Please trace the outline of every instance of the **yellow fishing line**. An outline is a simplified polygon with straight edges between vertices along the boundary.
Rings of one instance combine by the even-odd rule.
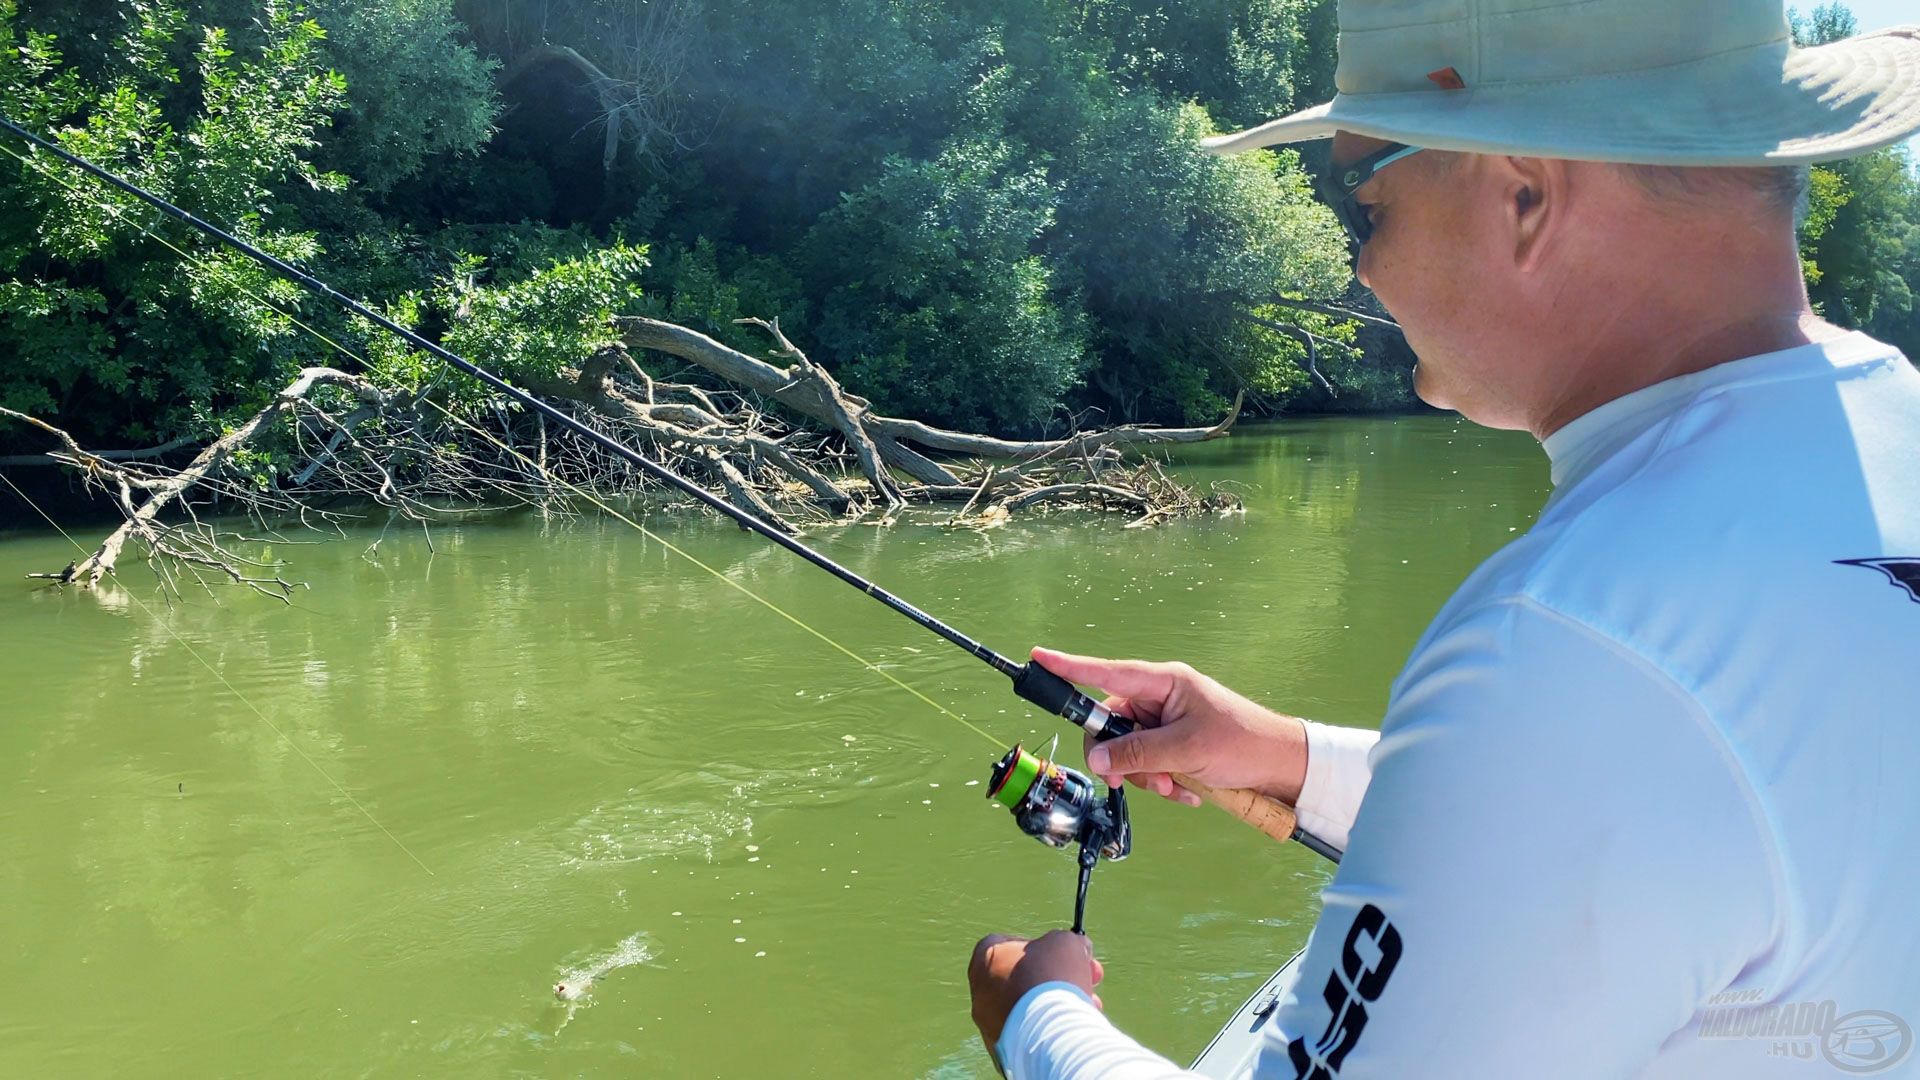
[[[630,525],[647,537],[699,567],[730,587],[740,592],[946,715],[978,733],[999,749],[1008,745],[965,718],[941,705],[921,692],[782,608],[635,521],[584,489],[543,469],[520,452],[485,430],[456,415],[430,399],[421,399],[444,415],[592,503],[606,513]]]
[[[198,661],[234,696],[332,786],[344,798],[418,865],[431,876],[437,876],[425,863],[346,789],[242,694],[206,659],[160,615],[145,603],[129,588],[126,595]],[[0,480],[74,546],[84,557],[89,553],[4,473],[0,471]]]
[[[817,629],[736,581],[623,514],[589,492],[560,477],[555,477],[532,461],[519,451],[493,436],[490,432],[484,430],[451,412],[429,398],[421,398],[425,403],[432,406],[450,419],[486,439],[524,463],[533,467],[542,473],[593,504],[606,513],[626,523],[669,550],[679,555],[730,587],[742,593],[860,664],[866,668],[916,697],[942,714],[951,718],[979,734],[998,749],[1009,744],[993,736],[977,725],[937,702],[920,691]],[[241,291],[266,307],[285,317],[291,322],[355,362],[364,370],[369,366],[364,358],[291,314],[281,309],[271,301],[255,292],[242,282],[238,287]],[[36,171],[75,192],[85,194],[78,186],[44,167],[38,162],[28,158],[8,147],[0,146],[2,150]],[[183,250],[138,222],[130,222],[144,234],[160,243],[184,259],[205,266],[203,258]],[[121,208],[109,202],[101,201],[100,205],[121,220],[126,221],[121,212]],[[40,508],[29,500],[29,504],[57,529],[60,528]],[[259,715],[259,710],[247,703],[249,708]],[[172,633],[171,627],[167,627],[169,633]],[[18,493],[19,489],[15,486],[14,490]],[[9,479],[9,487],[13,486]],[[67,537],[71,543],[73,538]],[[335,782],[336,789],[340,786]],[[66,535],[62,529],[62,536]]]

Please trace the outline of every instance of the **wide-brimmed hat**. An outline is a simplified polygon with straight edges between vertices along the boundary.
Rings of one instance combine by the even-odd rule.
[[[1332,101],[1237,133],[1209,138],[1202,145],[1218,154],[1328,137],[1340,130],[1428,148],[1596,161],[1699,166],[1778,165],[1834,160],[1885,147],[1920,131],[1920,25],[1894,27],[1811,48],[1794,48],[1782,3],[1767,0],[1340,0],[1336,94]]]

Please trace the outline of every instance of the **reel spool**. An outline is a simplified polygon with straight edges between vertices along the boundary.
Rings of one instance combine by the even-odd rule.
[[[1095,781],[1085,774],[1032,754],[1016,744],[993,768],[987,796],[1007,807],[1023,832],[1054,848],[1078,844],[1079,875],[1072,931],[1083,934],[1084,907],[1092,869],[1102,857],[1112,860],[1124,859],[1131,852],[1131,825],[1123,791],[1111,788],[1102,799]]]

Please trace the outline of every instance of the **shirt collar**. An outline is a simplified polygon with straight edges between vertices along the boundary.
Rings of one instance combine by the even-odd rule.
[[[1573,420],[1542,441],[1551,463],[1551,482],[1556,489],[1564,489],[1579,481],[1628,443],[1676,413],[1708,390],[1807,365],[1838,367],[1896,353],[1895,349],[1856,330],[1832,339],[1735,360],[1659,382],[1609,401]]]

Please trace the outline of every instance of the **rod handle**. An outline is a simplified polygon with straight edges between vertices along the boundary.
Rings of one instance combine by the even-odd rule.
[[[1181,774],[1172,774],[1173,781],[1193,792],[1203,800],[1220,808],[1278,842],[1286,842],[1293,839],[1298,824],[1295,810],[1280,800],[1249,789],[1216,788]]]

